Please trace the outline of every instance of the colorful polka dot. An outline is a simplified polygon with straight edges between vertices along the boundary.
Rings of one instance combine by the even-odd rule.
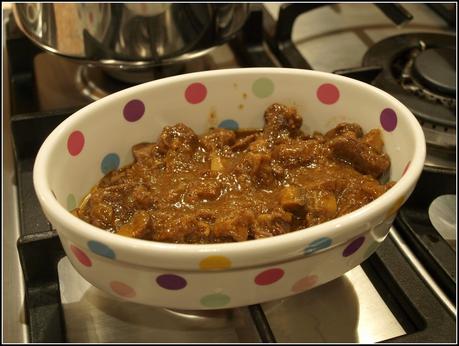
[[[221,256],[209,256],[201,261],[199,266],[201,270],[216,270],[227,269],[231,267],[231,262],[227,257]]]
[[[136,293],[134,289],[128,285],[124,283],[117,281],[111,281],[110,286],[113,291],[113,292],[122,297],[127,298],[132,298],[136,296]]]
[[[67,143],[67,148],[69,152],[72,156],[75,156],[79,154],[82,150],[84,146],[85,140],[83,133],[80,131],[73,131],[68,138]]]
[[[227,119],[223,121],[218,125],[219,128],[223,128],[236,131],[237,130],[239,129],[239,125],[235,120],[229,119]]]
[[[144,115],[145,111],[145,107],[144,103],[140,100],[136,99],[130,101],[124,106],[123,110],[123,114],[125,119],[130,122],[134,122],[137,121]]]
[[[218,293],[214,294],[211,294],[203,297],[200,301],[201,305],[206,307],[213,308],[220,308],[226,306],[231,301],[230,297],[224,294]]]
[[[85,266],[90,267],[92,266],[92,263],[90,259],[82,250],[77,247],[73,245],[70,245],[70,248],[73,253],[77,259],[81,264]]]
[[[382,128],[388,132],[392,131],[396,128],[397,124],[397,116],[394,110],[390,108],[386,108],[381,112],[380,117],[380,121]]]
[[[317,96],[320,102],[329,105],[336,103],[339,100],[340,94],[339,90],[334,84],[326,83],[320,86],[317,90]]]
[[[108,153],[103,159],[101,163],[101,170],[103,174],[106,174],[113,170],[119,169],[118,168],[120,163],[120,159],[118,155],[115,153]]]
[[[67,210],[71,211],[76,208],[76,199],[74,195],[73,194],[69,194],[67,197]]]
[[[255,281],[256,285],[268,285],[272,284],[276,282],[282,278],[284,274],[283,270],[279,268],[273,268],[262,272],[256,276]]]
[[[316,275],[311,275],[303,278],[299,280],[292,286],[291,291],[297,293],[302,292],[309,289],[313,287],[317,284],[318,280],[318,276]]]
[[[402,176],[405,175],[405,174],[409,168],[409,167],[411,163],[411,161],[409,161],[405,167],[402,173]]]
[[[156,278],[156,283],[163,288],[170,290],[177,290],[182,289],[187,285],[187,281],[182,277],[177,275],[171,274],[163,274],[165,275],[161,275]]]
[[[252,86],[252,90],[255,96],[259,97],[260,98],[264,98],[268,97],[272,95],[274,91],[274,84],[272,80],[264,77],[256,80],[254,82]]]
[[[205,85],[201,83],[193,83],[186,88],[185,93],[185,98],[189,103],[193,104],[197,104],[203,102],[207,95],[207,89]]]
[[[365,238],[366,237],[362,236],[354,240],[347,246],[343,252],[343,256],[346,257],[347,257],[353,254],[361,247],[365,240]]]
[[[91,251],[96,254],[105,257],[112,259],[116,259],[115,253],[111,248],[104,244],[96,241],[90,240],[92,241],[88,241],[88,246]]]
[[[322,237],[312,242],[305,248],[304,253],[306,255],[310,254],[328,247],[332,244],[332,240],[330,238],[326,237]]]

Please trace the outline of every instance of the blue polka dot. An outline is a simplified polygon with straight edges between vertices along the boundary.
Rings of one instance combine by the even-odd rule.
[[[312,242],[305,248],[304,253],[306,255],[311,254],[320,250],[324,249],[328,247],[332,244],[332,240],[330,238],[326,237],[322,237]]]
[[[104,244],[100,243],[101,242],[94,241],[90,240],[92,241],[88,241],[88,246],[91,251],[96,254],[105,257],[112,259],[116,258],[115,252],[110,248]]]
[[[103,174],[106,174],[113,170],[114,170],[118,169],[120,163],[120,159],[118,155],[114,153],[111,153],[106,155],[103,159],[101,163],[101,170]]]
[[[234,120],[230,119],[227,119],[223,121],[218,125],[219,128],[223,128],[231,130],[235,130],[235,131],[239,129],[239,127],[238,123]]]

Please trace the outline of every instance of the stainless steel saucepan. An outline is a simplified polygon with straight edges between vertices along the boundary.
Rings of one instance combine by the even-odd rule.
[[[14,16],[19,27],[31,40],[44,49],[63,56],[79,59],[104,67],[131,68],[140,68],[179,62],[204,54],[214,47],[228,41],[245,23],[249,10],[249,4],[233,3],[57,3],[16,3],[13,7]]]

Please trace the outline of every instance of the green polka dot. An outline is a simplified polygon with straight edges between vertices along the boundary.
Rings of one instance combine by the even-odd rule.
[[[73,194],[69,194],[67,197],[67,209],[70,211],[76,208],[76,199],[74,195]]]
[[[230,302],[230,297],[226,295],[218,293],[216,294],[211,294],[203,297],[200,301],[203,306],[211,308],[217,308],[225,306]]]
[[[274,90],[274,84],[272,80],[267,78],[259,78],[254,82],[252,86],[252,90],[255,95],[256,96],[260,98],[264,98],[268,97],[273,94]]]

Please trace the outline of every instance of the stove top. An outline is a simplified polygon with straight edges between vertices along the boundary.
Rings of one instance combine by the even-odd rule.
[[[453,83],[448,75],[440,76],[427,68],[429,59],[435,59],[444,68],[450,67],[449,49],[455,49],[455,8],[448,4],[406,4],[402,6],[391,4],[270,4],[255,4],[245,27],[234,39],[203,57],[174,68],[125,74],[97,69],[40,51],[19,33],[12,18],[7,23],[7,47],[10,78],[11,139],[15,156],[10,155],[7,172],[15,172],[16,182],[9,188],[12,198],[10,215],[19,214],[4,226],[13,230],[3,240],[11,247],[17,241],[22,274],[10,268],[8,273],[18,283],[4,296],[12,311],[23,311],[10,321],[9,342],[172,342],[179,343],[202,342],[283,342],[453,342],[455,338],[456,310],[455,221],[455,149],[455,100],[451,93]],[[340,278],[299,295],[258,305],[226,310],[206,311],[179,311],[143,306],[118,300],[91,286],[73,269],[63,251],[56,233],[41,212],[32,184],[33,162],[39,147],[48,134],[64,119],[83,106],[106,95],[147,79],[201,70],[251,66],[278,66],[313,69],[341,74],[373,84],[397,97],[415,100],[405,102],[424,126],[430,153],[425,169],[413,194],[401,210],[388,237],[374,255]],[[22,337],[17,335],[17,324],[27,332]],[[390,79],[390,88],[383,84],[385,79]]]

